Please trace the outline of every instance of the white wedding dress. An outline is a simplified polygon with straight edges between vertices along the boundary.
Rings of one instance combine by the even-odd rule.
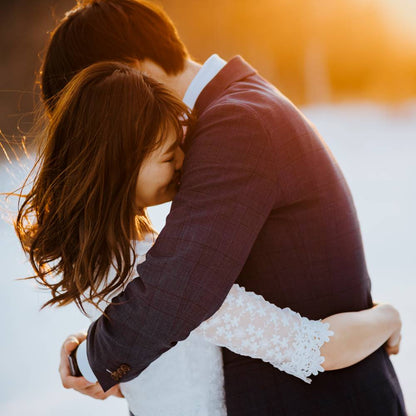
[[[323,370],[321,363],[325,360],[320,354],[320,349],[333,333],[327,324],[302,317],[288,308],[282,309],[266,301],[263,297],[234,284],[221,307],[214,315],[190,333],[188,338],[179,342],[150,365],[136,378],[128,382],[120,383],[121,390],[127,400],[131,412],[136,416],[226,416],[225,397],[223,385],[223,373],[221,345],[239,354],[261,359],[284,371],[305,381],[310,382],[309,376]],[[137,263],[144,261],[146,253],[154,242],[149,238],[136,244]],[[90,303],[84,302],[84,307],[92,321],[97,319],[102,313]],[[104,301],[99,307],[105,309],[106,305]],[[116,295],[115,291],[108,299]]]

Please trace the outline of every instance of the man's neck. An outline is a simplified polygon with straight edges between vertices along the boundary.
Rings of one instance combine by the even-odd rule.
[[[203,66],[192,60],[187,60],[185,64],[185,69],[180,74],[173,76],[167,76],[164,82],[166,86],[173,90],[182,100],[191,83],[201,68]]]
[[[163,84],[176,93],[181,100],[184,96],[189,86],[199,71],[202,66],[193,60],[187,59],[185,62],[185,67],[183,71],[176,75],[168,75],[160,66],[149,60],[140,61],[138,68],[145,73]]]

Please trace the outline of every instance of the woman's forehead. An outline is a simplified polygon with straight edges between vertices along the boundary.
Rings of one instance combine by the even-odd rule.
[[[154,149],[154,150],[149,153],[147,159],[158,159],[174,151],[178,145],[178,137],[173,129],[167,133],[163,139],[161,139],[161,144]]]
[[[175,130],[173,129],[169,129],[165,136],[162,140],[163,140],[162,144],[159,148],[161,154],[165,154],[174,151],[178,144],[178,138]]]

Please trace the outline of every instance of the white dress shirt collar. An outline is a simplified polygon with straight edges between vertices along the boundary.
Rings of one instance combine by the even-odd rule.
[[[195,77],[190,84],[184,96],[183,101],[188,107],[192,110],[200,94],[203,90],[222,69],[226,65],[226,61],[220,58],[217,54],[213,54],[203,65]]]

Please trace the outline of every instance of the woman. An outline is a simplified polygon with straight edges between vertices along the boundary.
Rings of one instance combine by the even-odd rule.
[[[16,223],[16,229],[24,249],[28,254],[38,282],[51,290],[52,299],[45,304],[63,306],[73,301],[92,317],[102,311],[114,295],[123,289],[133,275],[135,263],[140,262],[151,244],[154,233],[146,213],[146,207],[170,201],[179,187],[183,154],[180,148],[184,128],[191,119],[184,104],[160,84],[145,76],[132,67],[117,62],[103,62],[92,65],[78,73],[55,99],[38,160],[38,170],[32,188],[20,208]],[[220,349],[213,344],[224,346],[240,354],[262,359],[280,369],[310,383],[309,375],[325,370],[333,370],[354,364],[372,353],[387,341],[389,352],[396,352],[400,334],[400,317],[390,305],[380,305],[366,311],[334,315],[322,321],[309,321],[287,308],[283,310],[267,302],[261,297],[234,285],[219,311],[151,365],[137,378],[120,386],[133,413],[143,415],[167,414],[172,415],[225,415],[222,381],[222,367]]]

